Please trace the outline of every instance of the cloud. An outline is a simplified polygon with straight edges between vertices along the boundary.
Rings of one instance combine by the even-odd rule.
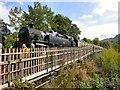
[[[81,32],[80,38],[82,39],[82,38],[86,37],[92,39],[94,39],[96,37],[100,38],[100,40],[104,39],[105,38],[114,37],[117,33],[118,35],[118,29],[117,24],[114,24],[110,23],[98,25],[92,26],[87,26],[86,28],[85,24],[81,23],[83,22],[77,21],[72,22],[76,24],[78,24],[76,25],[80,28]]]
[[[100,23],[102,19],[103,22],[102,23],[106,21],[115,21],[115,19],[117,23],[118,17],[118,0],[114,1],[116,0],[111,0],[107,1],[109,0],[103,0],[105,1],[101,0],[100,1],[93,4],[97,4],[96,5],[91,13],[87,14],[82,14],[84,15],[80,17],[77,19],[83,20],[87,20],[89,23],[88,18],[92,23],[94,20],[94,23],[97,19],[98,22],[95,23],[99,23],[100,20]]]
[[[118,9],[118,0],[103,0],[105,1],[101,0],[100,1],[97,6],[93,11],[93,13],[98,15],[103,16],[104,13],[108,11],[116,11],[117,13]]]
[[[23,5],[23,2],[20,0],[16,0],[16,2],[21,3],[19,4]]]
[[[93,16],[89,14],[84,14],[83,16],[78,19],[83,19],[84,20],[93,18]]]
[[[81,34],[80,37],[82,38],[86,37],[92,39],[94,39],[96,37],[100,38],[101,40],[107,38],[113,37],[118,34],[118,0],[114,1],[116,0],[101,0],[98,2],[93,3],[97,5],[94,7],[92,12],[90,13],[84,14],[80,17],[79,17],[77,21],[74,21],[80,29],[81,30]]]
[[[97,8],[93,10],[93,13],[98,15],[103,16],[103,14],[105,11],[103,9]]]
[[[0,18],[2,19],[6,22],[9,23],[9,18],[8,17],[9,9],[3,4],[5,3],[0,2],[0,13],[1,11]]]

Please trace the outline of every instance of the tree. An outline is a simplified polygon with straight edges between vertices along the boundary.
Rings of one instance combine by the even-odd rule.
[[[11,33],[9,29],[7,27],[7,23],[4,22],[3,19],[0,19],[0,31],[2,35],[9,34]]]
[[[111,45],[116,51],[120,52],[120,40],[119,39],[116,41],[110,41]]]
[[[72,24],[72,21],[67,17],[62,16],[61,14],[59,14],[55,15],[55,16],[51,23],[51,28],[56,31],[62,34],[65,34],[73,37],[77,39],[78,39],[78,35],[80,34],[80,31],[76,24]]]
[[[99,38],[95,38],[93,41],[94,44],[96,45],[100,45],[100,43]]]
[[[16,38],[17,34],[15,31],[14,33],[6,35],[3,36],[3,40],[4,38],[3,43],[3,44],[5,48],[9,48],[9,47],[14,45],[15,42],[17,37]]]
[[[47,31],[49,29],[50,21],[52,20],[54,13],[51,9],[50,7],[50,9],[46,6],[48,5],[42,6],[41,5],[39,2],[34,2],[34,7],[33,7],[29,5],[28,8],[28,13],[22,10],[22,8],[15,7],[15,8],[10,10],[9,15],[9,17],[11,25],[13,25],[13,26],[17,31],[20,27],[25,26],[26,26],[30,23],[33,23],[35,28],[39,30]]]
[[[14,28],[17,32],[21,26],[25,26],[27,23],[24,18],[22,14],[22,8],[20,6],[19,8],[17,7],[16,7],[12,9],[11,7],[11,10],[9,12],[8,18],[9,16],[10,24],[13,26],[11,27],[15,27]]]
[[[55,15],[54,19],[51,21],[54,23],[51,23],[51,27],[52,29],[57,31],[62,34],[67,34],[67,30],[70,29],[68,27],[70,26],[72,21],[70,20],[68,19],[70,18],[65,17],[60,14],[56,14],[58,15]]]
[[[72,24],[71,26],[71,30],[69,31],[69,35],[77,39],[80,37],[78,36],[81,32],[77,26],[76,24]]]
[[[112,45],[112,43],[110,41],[106,40],[102,42],[101,43],[100,45],[105,48],[109,49]]]
[[[2,46],[5,46],[5,40],[7,45],[8,42],[9,43],[6,38],[7,35],[11,34],[11,32],[7,27],[8,24],[3,21],[3,19],[0,19],[0,40],[1,38],[0,42],[4,45]],[[8,39],[10,39],[9,37]]]
[[[82,40],[88,43],[89,43],[93,44],[93,41],[89,39],[84,37]]]

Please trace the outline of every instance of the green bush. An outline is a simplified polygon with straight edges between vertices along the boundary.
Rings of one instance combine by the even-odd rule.
[[[103,51],[100,56],[99,59],[99,64],[100,62],[103,69],[106,73],[110,74],[113,73],[111,74],[115,74],[119,71],[117,70],[120,70],[120,64],[118,52],[117,52],[112,48],[108,49],[103,50]]]
[[[12,83],[12,87],[18,88],[22,88],[26,86],[25,85],[24,83],[19,80],[21,79],[16,78]]]
[[[12,85],[9,87],[4,88],[1,90],[33,90],[35,88],[35,84],[33,83],[29,83],[26,79],[25,82],[21,82],[19,78],[17,77],[16,79],[12,81]]]
[[[101,67],[101,71],[102,69],[101,73],[102,77],[101,78],[103,79],[104,85],[106,88],[113,89],[118,89],[119,86],[120,88],[120,77],[119,79],[120,75],[120,59],[119,61],[120,54],[112,48],[108,48],[110,49],[104,49],[102,52],[95,61],[98,62],[96,64]]]
[[[81,81],[79,85],[79,87],[82,89],[86,89],[84,88],[88,89],[92,89],[92,85],[91,87],[90,82],[86,81]]]
[[[92,73],[91,76],[94,80],[92,84],[93,88],[101,89],[101,90],[105,88],[104,85],[103,80],[100,76],[100,75],[96,73]]]

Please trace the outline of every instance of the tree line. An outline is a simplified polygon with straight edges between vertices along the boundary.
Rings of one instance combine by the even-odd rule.
[[[106,40],[100,41],[98,37],[97,39],[97,37],[92,40],[84,37],[82,40],[88,43],[94,44],[100,46],[101,46],[108,49],[112,47],[113,48],[117,51],[120,52],[120,39],[119,38],[116,40]]]

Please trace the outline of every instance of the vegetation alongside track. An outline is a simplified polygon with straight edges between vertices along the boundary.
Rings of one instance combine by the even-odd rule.
[[[78,88],[85,89],[83,88],[100,89],[100,90],[107,89],[120,89],[120,60],[119,62],[120,53],[118,56],[118,53],[113,49],[111,48],[107,50],[106,49],[100,54],[99,55],[95,55],[91,58],[88,61],[88,59],[83,63],[78,66],[77,65],[76,63],[73,64],[71,70],[70,68],[66,68],[66,69],[63,67],[60,72],[61,76],[59,78],[55,79],[52,78],[50,83],[47,84],[43,87],[46,88]]]

